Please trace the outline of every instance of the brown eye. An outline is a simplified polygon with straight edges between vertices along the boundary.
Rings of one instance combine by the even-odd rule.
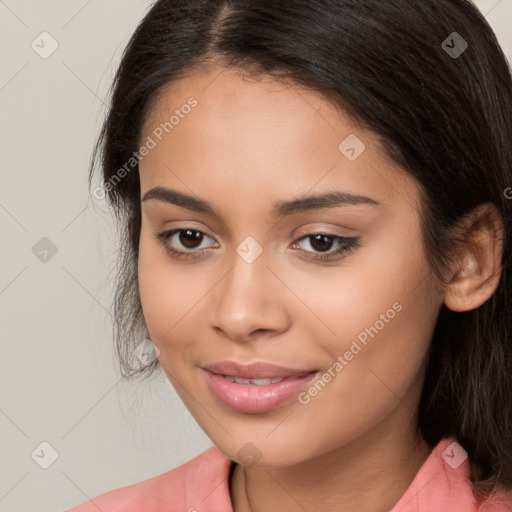
[[[311,241],[310,242],[311,247],[317,251],[321,251],[320,252],[328,250],[332,247],[333,243],[332,236],[321,234],[314,235],[310,235],[309,237]]]
[[[325,262],[334,261],[340,258],[344,255],[358,248],[360,244],[359,238],[349,237],[344,237],[332,234],[324,233],[314,233],[301,237],[293,246],[294,248],[299,247],[300,252],[308,255],[311,259]],[[312,250],[304,249],[300,249],[300,245],[307,240]]]
[[[161,243],[163,244],[165,250],[171,255],[175,257],[196,257],[207,251],[207,249],[200,247],[204,241],[208,239],[213,240],[213,239],[201,231],[195,229],[185,228],[162,232],[155,234],[155,238]]]
[[[188,229],[184,230],[180,230],[178,238],[179,242],[185,247],[191,249],[197,248],[197,242],[201,243],[204,234],[202,232],[195,230]]]

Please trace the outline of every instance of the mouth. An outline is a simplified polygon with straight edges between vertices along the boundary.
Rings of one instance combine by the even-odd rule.
[[[283,366],[271,363],[259,362],[255,362],[248,364],[244,364],[233,361],[222,361],[205,365],[202,368],[212,373],[226,377],[232,382],[236,382],[240,384],[244,384],[267,385],[271,383],[277,383],[283,380],[300,377],[318,371],[315,369],[308,368],[297,369]]]
[[[211,365],[203,368],[208,388],[219,404],[237,412],[249,414],[263,413],[292,402],[310,383],[320,372],[316,370],[298,370],[259,363],[243,366],[231,363],[231,370],[228,372],[225,365],[218,364],[216,368]],[[267,376],[270,372],[273,376]]]
[[[279,378],[258,378],[252,379],[235,377],[231,375],[227,375],[217,374],[222,377],[229,382],[243,385],[247,385],[266,386],[272,384],[276,384],[285,381],[295,380],[307,375],[312,372],[309,372],[304,374],[295,376],[291,376]]]

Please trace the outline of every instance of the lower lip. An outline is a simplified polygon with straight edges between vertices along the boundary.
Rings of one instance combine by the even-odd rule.
[[[274,409],[288,401],[293,397],[297,395],[311,382],[318,372],[313,372],[303,376],[273,384],[266,385],[244,384],[232,383],[221,376],[205,370],[207,382],[211,391],[218,399],[221,403],[238,412],[253,414],[265,412]]]

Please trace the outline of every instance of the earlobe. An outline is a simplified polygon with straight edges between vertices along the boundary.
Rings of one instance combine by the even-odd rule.
[[[448,309],[458,312],[470,311],[480,306],[492,296],[498,287],[502,271],[501,262],[503,251],[503,221],[494,203],[485,203],[480,205],[464,220],[464,224],[467,241],[464,245],[464,249],[459,256],[458,263],[453,270],[451,282],[446,286],[444,303]]]

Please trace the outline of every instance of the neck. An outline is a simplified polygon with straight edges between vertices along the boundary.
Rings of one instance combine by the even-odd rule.
[[[387,435],[383,435],[382,430],[368,432],[356,440],[342,446],[336,450],[292,466],[266,468],[235,466],[230,485],[234,512],[262,512],[270,510],[285,510],[289,512],[302,512],[306,510],[321,510],[325,512],[350,512],[357,511],[389,512],[405,492],[432,450],[411,425],[407,433],[392,428]]]

